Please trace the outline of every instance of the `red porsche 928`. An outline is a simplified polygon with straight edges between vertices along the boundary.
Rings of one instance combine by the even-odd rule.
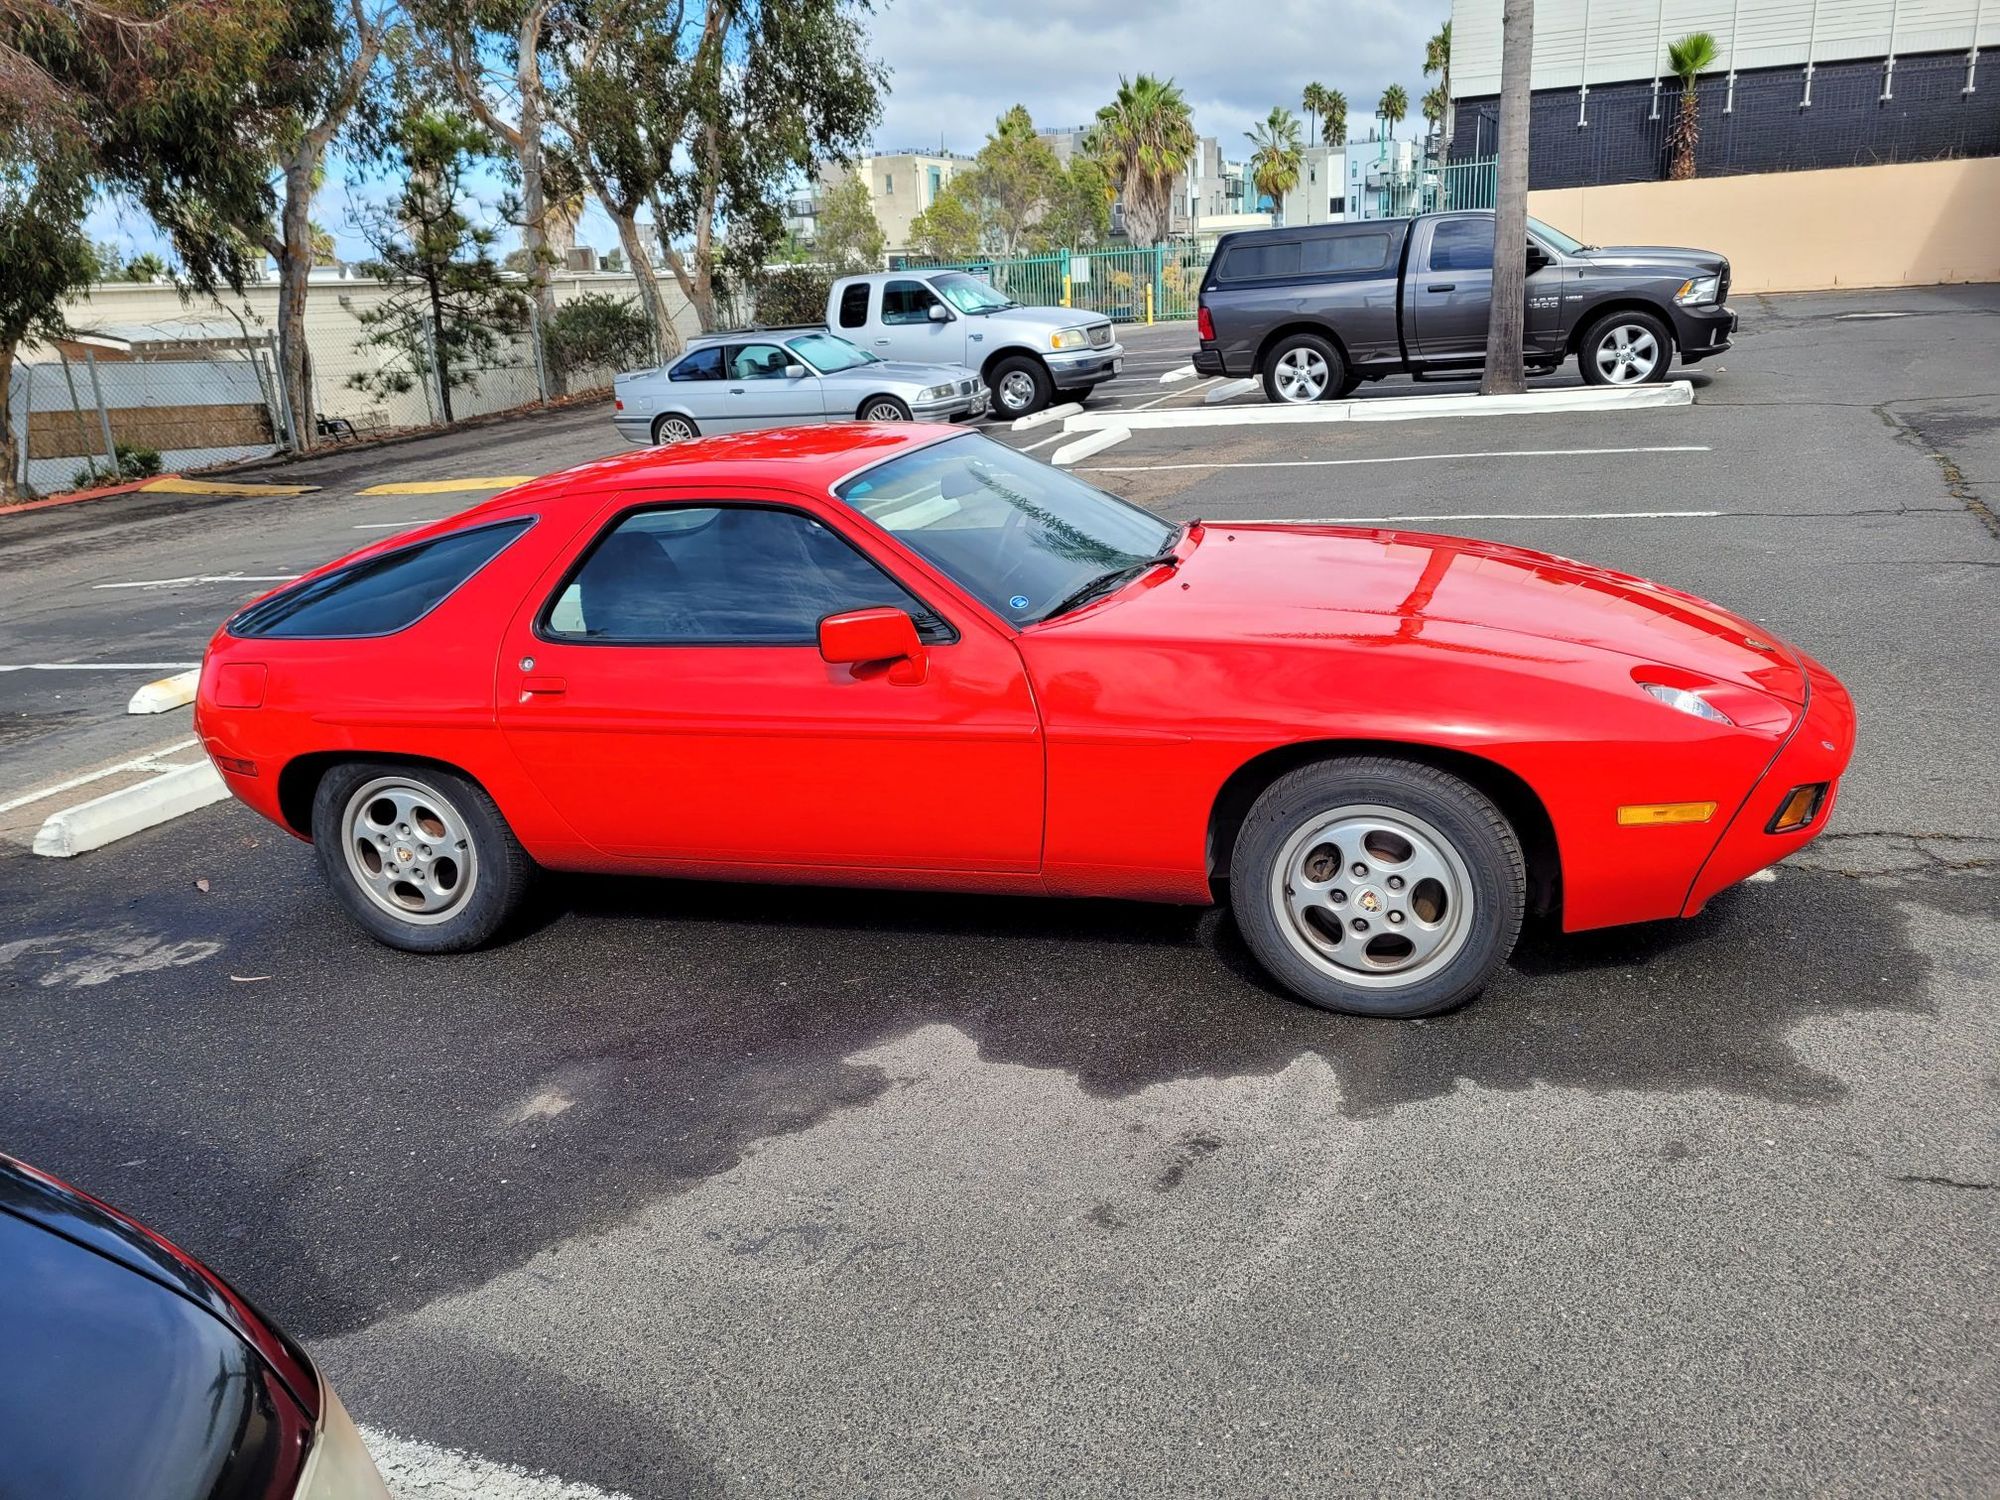
[[[1209,903],[1226,898],[1248,944],[1279,982],[1315,1005],[1374,1016],[1424,1016],[1472,997],[1507,956],[1528,911],[1548,912],[1568,931],[1695,914],[1716,891],[1788,855],[1824,828],[1856,734],[1850,697],[1815,661],[1717,605],[1605,568],[1487,542],[1372,528],[1164,520],[979,435],[931,426],[846,424],[721,437],[609,459],[551,475],[309,574],[244,608],[213,638],[200,679],[197,727],[234,795],[316,848],[324,876],[351,917],[380,941],[415,952],[465,951],[500,934],[538,869]]]

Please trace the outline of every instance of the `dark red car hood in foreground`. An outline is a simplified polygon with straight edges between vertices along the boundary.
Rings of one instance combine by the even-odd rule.
[[[1198,587],[1201,627],[1239,639],[1351,636],[1354,615],[1383,617],[1413,626],[1430,619],[1588,647],[1765,691],[1795,705],[1806,699],[1806,678],[1790,651],[1738,616],[1687,594],[1613,570],[1498,543],[1394,530],[1218,522],[1207,524],[1181,546],[1182,567],[1108,611],[1087,611],[1077,622],[1096,616],[1104,629],[1185,634],[1194,622],[1170,617],[1183,591],[1165,585],[1172,579]]]

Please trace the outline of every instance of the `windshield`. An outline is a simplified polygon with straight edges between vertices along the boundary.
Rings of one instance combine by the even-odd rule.
[[[1177,529],[1151,514],[988,438],[968,433],[891,459],[845,481],[835,492],[840,499],[892,534],[1008,621],[1022,625],[1047,617],[1095,579],[1137,566],[1159,555],[1174,539]]]
[[[960,312],[978,315],[1014,307],[1020,305],[999,292],[987,282],[964,272],[953,272],[933,277],[931,283],[935,290]]]
[[[1584,243],[1565,233],[1556,229],[1530,216],[1527,221],[1530,232],[1561,254],[1572,255],[1588,247]]]
[[[821,374],[828,374],[878,362],[877,357],[845,340],[830,334],[817,332],[802,335],[787,341],[788,348]]]

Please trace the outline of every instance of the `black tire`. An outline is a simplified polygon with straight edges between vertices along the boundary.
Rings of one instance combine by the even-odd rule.
[[[650,432],[655,446],[690,440],[701,436],[699,427],[693,418],[677,413],[667,413],[655,418]],[[685,428],[684,432],[677,431],[672,435],[666,435],[670,423]]]
[[[1350,370],[1343,377],[1339,384],[1334,390],[1334,396],[1339,399],[1344,399],[1353,395],[1366,380],[1362,375]]]
[[[321,873],[347,915],[379,942],[412,953],[450,953],[478,948],[492,939],[518,910],[533,877],[535,868],[490,796],[474,782],[457,773],[427,764],[359,761],[333,767],[320,781],[312,804],[312,833]],[[376,863],[388,872],[373,880],[362,874],[365,854],[359,846],[373,843]],[[356,836],[356,853],[348,851],[349,830],[375,832],[373,840]],[[441,903],[434,911],[418,909],[417,903],[435,898]],[[418,878],[395,880],[398,870]],[[373,815],[383,808],[392,812],[386,819]],[[395,897],[398,887],[409,892],[405,900]],[[449,863],[454,873],[448,883],[444,871]]]
[[[1266,352],[1261,368],[1266,399],[1277,404],[1304,404],[1334,397],[1348,376],[1345,361],[1330,340],[1317,334],[1295,333],[1282,338]],[[1296,364],[1298,378],[1295,382],[1289,375]]]
[[[887,395],[876,395],[864,400],[857,409],[857,420],[883,422],[903,422],[912,420],[912,414],[907,404],[898,398]]]
[[[993,414],[1004,420],[1011,420],[1032,414],[1048,405],[1054,391],[1053,382],[1045,366],[1037,359],[1024,355],[1012,355],[999,360],[989,372],[988,378]]]
[[[1596,385],[1617,385],[1651,383],[1665,380],[1672,362],[1674,349],[1671,334],[1663,320],[1655,314],[1637,310],[1611,312],[1593,321],[1584,332],[1578,347],[1579,372],[1586,383]],[[1620,377],[1600,363],[1600,346],[1621,332],[1636,329],[1651,341],[1652,356],[1642,375]],[[1633,348],[1640,347],[1641,339],[1628,333],[1628,341]],[[1635,362],[1623,362],[1624,369],[1640,368]]]
[[[1323,1009],[1375,1017],[1419,1017],[1450,1009],[1476,996],[1512,950],[1524,915],[1526,875],[1520,844],[1510,824],[1493,803],[1465,782],[1432,766],[1405,760],[1354,757],[1321,761],[1279,777],[1259,796],[1241,826],[1230,861],[1230,900],[1241,935],[1268,972],[1295,995]],[[1342,823],[1363,827],[1372,822],[1384,825],[1387,836],[1371,832],[1366,843],[1347,850],[1319,835]],[[1325,879],[1328,899],[1295,918],[1293,892],[1310,897],[1309,879]],[[1398,868],[1416,872],[1428,855],[1445,879],[1399,877]],[[1402,961],[1410,979],[1398,980],[1395,953],[1399,941],[1418,957]],[[1395,828],[1410,836],[1397,858]],[[1425,957],[1417,942],[1430,942],[1434,951]],[[1352,930],[1357,917],[1368,931]]]

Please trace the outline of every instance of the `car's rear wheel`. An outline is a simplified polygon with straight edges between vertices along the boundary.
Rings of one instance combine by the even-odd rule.
[[[1286,988],[1321,1008],[1369,1016],[1415,1017],[1450,1009],[1477,994],[1513,948],[1525,905],[1525,866],[1518,838],[1498,807],[1466,782],[1427,764],[1392,759],[1342,758],[1300,768],[1271,783],[1245,817],[1230,860],[1231,903],[1240,930],[1255,955]]]
[[[1339,391],[1347,377],[1345,363],[1331,341],[1315,334],[1300,333],[1286,336],[1268,352],[1263,365],[1263,382],[1267,398],[1274,403],[1303,404],[1319,401]]]
[[[1585,383],[1601,385],[1627,385],[1664,380],[1672,359],[1672,338],[1663,322],[1657,316],[1641,311],[1615,311],[1597,320],[1585,331],[1578,356]]]
[[[1037,359],[1016,355],[1002,360],[992,369],[989,380],[995,414],[1006,419],[1014,419],[1031,414],[1047,405],[1053,393],[1053,383],[1046,369]]]
[[[652,437],[655,445],[665,445],[691,440],[700,436],[699,428],[692,418],[678,414],[665,414],[656,419],[652,427]]]
[[[408,952],[431,953],[466,951],[489,941],[521,905],[534,867],[490,796],[472,780],[435,766],[355,761],[329,770],[315,791],[311,828],[322,874],[349,917],[381,942]]]
[[[891,396],[875,396],[864,402],[858,412],[859,420],[871,422],[904,422],[913,419],[909,407],[899,399]]]

